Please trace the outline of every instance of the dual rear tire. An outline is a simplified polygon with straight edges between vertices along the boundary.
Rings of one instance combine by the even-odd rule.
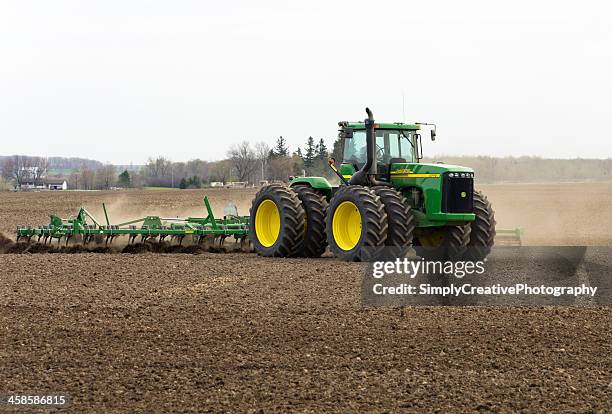
[[[274,184],[263,187],[257,194],[252,203],[250,214],[250,239],[256,252],[260,255],[266,257],[288,257],[295,256],[304,238],[305,228],[305,211],[296,193],[288,187],[280,184]]]
[[[325,215],[327,208],[327,202],[324,196],[309,187],[303,186],[292,188],[279,184],[273,184],[264,187],[257,193],[252,203],[250,214],[250,232],[249,236],[255,250],[259,255],[267,257],[318,257],[325,252],[327,245],[325,234]]]
[[[280,184],[274,184],[262,188],[253,200],[250,216],[250,238],[257,253],[267,257],[319,257],[324,253],[328,245],[333,255],[347,261],[368,261],[388,257],[403,257],[410,247],[415,226],[413,217],[406,201],[400,192],[390,187],[377,187],[371,188],[360,186],[340,187],[328,203],[324,195],[307,186],[288,187]]]

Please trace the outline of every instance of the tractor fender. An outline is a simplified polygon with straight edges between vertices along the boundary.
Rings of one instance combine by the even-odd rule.
[[[326,195],[326,196],[330,196],[332,192],[332,186],[326,178],[322,177],[295,177],[290,183],[290,187],[294,187],[302,185],[306,185]]]

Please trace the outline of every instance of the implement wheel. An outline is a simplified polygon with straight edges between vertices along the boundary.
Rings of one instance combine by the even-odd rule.
[[[294,256],[304,237],[305,212],[297,196],[289,187],[278,184],[273,184],[264,187],[255,195],[250,212],[250,224],[249,235],[255,251],[261,256],[272,257],[287,257]]]
[[[452,226],[426,228],[417,229],[417,236],[415,240],[415,250],[417,255],[427,260],[446,261],[457,261],[462,260],[467,248],[470,238],[470,225]]]
[[[471,261],[480,261],[487,257],[490,252],[493,245],[496,233],[495,229],[496,223],[493,210],[491,204],[486,197],[481,192],[476,191],[473,198],[474,202],[475,221],[470,224],[471,230],[469,243],[465,255],[465,259]]]
[[[303,242],[298,248],[296,254],[302,257],[319,257],[325,252],[327,245],[325,225],[325,216],[328,205],[326,198],[309,186],[300,185],[292,188],[297,195],[305,212],[305,233]]]
[[[385,243],[385,252],[384,256],[386,260],[392,260],[396,258],[404,258],[412,245],[413,236],[415,228],[415,220],[408,203],[403,194],[394,188],[383,186],[378,186],[373,188],[375,192],[380,198],[387,215],[388,225],[387,237]]]
[[[340,187],[330,202],[326,218],[327,241],[333,254],[337,257],[347,261],[366,261],[375,260],[384,246],[387,235],[387,216],[379,196],[371,189],[361,186],[352,185]]]

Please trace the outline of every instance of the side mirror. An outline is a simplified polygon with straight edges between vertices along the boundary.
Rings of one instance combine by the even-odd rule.
[[[436,131],[437,130],[433,129],[431,131],[431,140],[434,141],[435,141],[436,137]]]

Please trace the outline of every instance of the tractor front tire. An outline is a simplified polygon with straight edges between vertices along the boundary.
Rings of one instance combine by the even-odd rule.
[[[418,229],[416,240],[418,245],[414,247],[417,255],[427,260],[440,261],[458,261],[462,260],[467,248],[470,238],[470,233],[471,229],[469,225],[451,226]]]
[[[388,225],[387,237],[385,243],[384,257],[388,260],[392,260],[398,258],[404,258],[407,254],[411,246],[415,229],[415,219],[411,211],[410,206],[402,193],[392,187],[382,186],[373,187],[374,192],[380,197],[387,215]]]
[[[296,193],[287,186],[278,184],[271,184],[260,189],[253,200],[250,212],[249,236],[255,250],[259,255],[267,257],[290,257],[295,255],[304,238],[305,224],[305,213]]]
[[[326,198],[309,186],[301,185],[292,188],[297,195],[305,212],[305,232],[303,240],[296,252],[297,256],[306,257],[319,257],[325,252],[327,245],[325,223],[325,217],[328,205]]]
[[[339,187],[330,202],[326,217],[326,225],[327,239],[331,252],[337,257],[346,261],[368,261],[375,260],[384,246],[387,236],[387,215],[379,196],[370,188],[354,185]]]
[[[494,241],[496,233],[495,229],[496,223],[493,210],[491,204],[486,197],[481,192],[476,191],[473,198],[474,202],[474,206],[475,220],[470,224],[471,230],[469,243],[465,255],[465,259],[471,261],[481,261],[485,259],[491,251]]]

